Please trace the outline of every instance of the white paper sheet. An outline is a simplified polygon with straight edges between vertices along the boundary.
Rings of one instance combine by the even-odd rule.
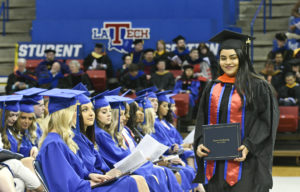
[[[194,138],[195,130],[194,128],[185,138],[183,141],[183,143],[188,144],[192,144],[194,142]]]
[[[147,160],[141,151],[136,151],[132,153],[131,154],[115,164],[114,163],[114,167],[122,172],[122,173],[133,172],[145,163],[147,162]]]

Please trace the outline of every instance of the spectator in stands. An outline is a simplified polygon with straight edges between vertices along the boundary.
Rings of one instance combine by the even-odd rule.
[[[293,51],[288,47],[287,38],[286,34],[284,33],[276,33],[275,35],[275,39],[273,41],[273,47],[272,51],[268,54],[268,58],[274,58],[277,53],[280,52],[282,53],[283,59],[284,60],[286,61],[292,58],[293,55]]]
[[[26,59],[20,58],[18,60],[18,67],[16,71],[8,76],[8,79],[6,87],[5,87],[7,96],[8,95],[11,94],[14,92],[32,87],[37,86],[37,83],[36,78],[33,73],[30,72],[26,70]]]
[[[141,70],[139,70],[139,67],[135,64],[131,64],[128,69],[130,71],[125,75],[123,76],[120,82],[122,89],[123,92],[127,91],[129,88],[134,93],[137,91],[139,91],[147,87],[148,87],[148,81],[147,81],[145,73]]]
[[[192,65],[194,68],[194,75],[198,77],[202,77],[206,79],[206,80],[210,80],[212,79],[211,74],[211,72],[209,64],[207,61],[208,60],[202,60],[202,58],[199,58],[199,53],[197,49],[198,48],[193,48],[190,52],[188,57],[186,58],[188,59],[183,62],[183,66],[188,65]]]
[[[182,36],[180,35],[173,39],[174,44],[175,42],[176,44],[176,49],[172,52],[176,55],[173,57],[172,58],[172,69],[181,69],[182,65],[183,62],[187,59],[189,52],[189,51],[186,47],[185,38]]]
[[[290,62],[292,72],[295,74],[297,84],[298,83],[300,83],[300,59],[296,58],[289,61],[289,64]]]
[[[38,83],[41,88],[49,89],[56,88],[58,85],[59,80],[63,78],[64,76],[61,71],[61,66],[59,62],[54,62],[51,67],[51,70],[46,73],[43,73],[39,75]]]
[[[76,60],[71,60],[69,64],[70,72],[70,74],[59,80],[58,85],[59,88],[68,88],[68,89],[72,88],[80,82],[87,86],[88,91],[89,90],[92,90],[93,88],[91,81],[88,75],[80,69],[80,63]]]
[[[126,54],[122,56],[123,63],[122,68],[118,70],[117,75],[117,76],[119,79],[119,81],[121,77],[128,73],[128,68],[132,63],[132,58],[130,54]]]
[[[172,53],[167,51],[166,49],[166,45],[164,41],[165,40],[158,40],[156,44],[156,49],[154,53],[154,59],[156,62],[160,60],[165,60],[166,62],[166,69],[170,69],[171,68],[171,64],[172,60],[170,59],[175,55]]]
[[[143,58],[144,41],[140,39],[137,39],[133,41],[134,47],[133,51],[130,53],[132,60],[133,63],[137,64],[141,62]]]
[[[264,76],[265,80],[266,80],[271,84],[272,84],[276,91],[277,91],[283,86],[284,82],[283,74],[281,70],[277,69],[276,71],[274,68],[274,62],[273,64],[272,60],[267,60],[266,64],[265,62],[265,68],[259,73]]]
[[[279,105],[291,106],[295,105],[299,105],[300,97],[300,87],[296,80],[295,74],[291,73],[293,72],[289,72],[285,75],[285,79],[286,85],[280,88],[278,94],[279,101]]]
[[[69,68],[66,64],[59,61],[55,59],[55,55],[56,51],[51,49],[46,49],[45,52],[46,59],[41,62],[37,67],[35,71],[38,78],[39,78],[40,75],[44,75],[44,73],[48,73],[49,69],[50,71],[54,62],[55,64],[55,62],[60,64],[61,72],[63,74],[70,73]]]
[[[152,49],[146,49],[144,52],[144,56],[143,54],[144,59],[139,63],[139,65],[146,75],[148,75],[149,75],[154,72],[155,72],[156,68],[155,66],[154,55],[154,50]],[[150,77],[148,76],[147,79],[150,79]]]
[[[157,71],[151,75],[151,80],[153,84],[154,85],[161,91],[169,90],[173,89],[175,82],[173,74],[167,70],[166,69],[166,61],[164,60],[159,60],[156,65],[157,69]]]
[[[198,49],[199,55],[199,57],[208,62],[212,75],[212,79],[213,79],[217,78],[218,70],[218,63],[215,56],[210,50],[208,46],[204,43],[199,43]]]
[[[200,82],[195,78],[192,65],[185,65],[184,67],[183,65],[184,71],[182,75],[176,82],[173,93],[188,93],[189,95],[189,103],[191,107],[195,107],[195,103],[198,98],[199,90],[200,86]]]
[[[287,71],[291,70],[290,69],[290,66],[286,63],[288,62],[284,60],[283,53],[281,52],[276,52],[275,55],[274,59],[273,57],[274,61],[274,65],[275,63],[274,68],[276,70],[281,70],[284,75]]]
[[[104,48],[103,44],[99,43],[97,43],[96,45],[95,43],[94,51],[87,56],[84,60],[83,64],[84,68],[84,71],[91,70],[105,70],[108,84],[108,86],[115,83],[114,73],[112,63],[110,59],[106,53],[104,49]]]

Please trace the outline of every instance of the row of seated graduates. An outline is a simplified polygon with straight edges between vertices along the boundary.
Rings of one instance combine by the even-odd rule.
[[[12,75],[14,80],[8,82],[9,86],[7,87],[6,92],[8,94],[18,90],[18,87],[22,88],[34,85],[45,88],[53,88],[57,86],[61,88],[70,88],[80,81],[73,76],[80,76],[86,72],[91,80],[86,80],[82,82],[88,85],[89,90],[93,89],[97,92],[103,91],[106,88],[114,88],[119,85],[121,76],[128,71],[128,66],[132,63],[136,63],[148,76],[151,72],[155,72],[157,60],[166,60],[166,69],[171,70],[176,78],[179,71],[183,69],[183,65],[189,64],[194,65],[197,72],[201,72],[201,70],[206,70],[207,67],[203,69],[203,63],[200,67],[201,62],[205,61],[209,67],[212,77],[216,77],[217,65],[216,60],[213,54],[204,43],[200,43],[197,49],[195,48],[190,52],[186,47],[185,38],[180,35],[173,40],[176,44],[176,48],[175,51],[171,52],[166,51],[166,46],[163,40],[157,41],[157,50],[149,49],[144,50],[143,46],[144,42],[141,40],[136,40],[133,42],[134,46],[131,53],[123,56],[124,63],[120,70],[113,69],[113,66],[110,59],[104,49],[102,44],[96,44],[93,51],[83,60],[77,60],[80,64],[80,69],[75,68],[73,72],[70,65],[71,60],[55,60],[55,50],[49,49],[45,51],[46,60],[28,60],[26,66],[27,71],[23,77],[23,72],[15,71]],[[16,76],[22,78],[32,80],[31,76],[35,77],[36,83],[32,83],[26,86],[23,84],[12,87],[13,83],[15,83]],[[63,84],[62,86],[58,86],[59,80],[71,72],[72,76],[68,81],[63,80],[59,84]],[[30,78],[27,78],[26,73],[29,73]],[[127,56],[129,56],[131,61],[128,61]],[[70,79],[77,79],[75,80],[70,81]],[[114,75],[114,71],[116,71],[116,75]]]
[[[120,88],[110,91],[106,91],[94,97],[93,104],[87,96],[89,92],[84,85],[80,84],[72,90],[60,89],[49,90],[38,88],[32,88],[17,92],[16,95],[1,96],[0,101],[7,107],[5,113],[16,113],[17,118],[12,121],[5,119],[5,123],[12,123],[2,126],[1,132],[3,148],[16,152],[22,153],[26,157],[36,158],[41,164],[46,184],[50,190],[77,191],[81,188],[91,192],[90,183],[86,180],[92,180],[91,185],[102,177],[94,173],[104,174],[109,178],[116,175],[115,171],[108,171],[113,168],[113,164],[130,154],[132,150],[136,145],[132,131],[139,131],[139,135],[149,134],[158,141],[170,147],[166,154],[176,154],[179,150],[184,151],[181,155],[170,162],[161,161],[161,166],[156,169],[150,161],[134,173],[144,177],[151,191],[188,191],[196,188],[201,190],[201,185],[191,183],[195,173],[195,165],[193,151],[190,144],[183,144],[181,136],[172,124],[174,116],[167,120],[167,114],[174,114],[175,104],[171,99],[174,94],[166,95],[171,92],[153,93],[158,90],[153,87],[137,93],[139,97],[134,100],[119,95]],[[79,148],[75,156],[72,145],[71,137],[67,137],[66,141],[59,142],[59,136],[62,132],[55,132],[49,127],[56,121],[63,123],[64,118],[76,119],[76,115],[65,115],[72,110],[76,113],[71,101],[74,97],[80,104],[77,123],[64,130],[67,134],[76,135],[73,139],[77,144]],[[93,189],[97,191],[117,191],[121,189],[127,191],[137,191],[132,184],[138,181],[126,176],[109,185]],[[51,142],[58,143],[58,149],[53,143],[47,148],[43,148],[43,145],[38,145],[40,138],[47,146],[48,140],[55,139]],[[79,173],[85,165],[89,172],[88,179]],[[87,133],[90,129],[95,130],[94,137],[89,137]],[[111,117],[109,129],[106,125],[107,117]],[[101,119],[100,113],[111,113]],[[149,118],[157,112],[158,119]],[[171,169],[181,178],[177,180]],[[26,123],[22,123],[24,118],[30,120]],[[80,170],[74,170],[75,166],[79,166]],[[157,179],[151,178],[154,173]],[[147,191],[147,187],[139,191]],[[89,115],[83,115],[89,110]],[[154,170],[149,174],[149,168]],[[9,114],[4,118],[10,118]],[[54,150],[56,155],[51,154]],[[81,161],[76,160],[79,156]],[[125,106],[119,107],[127,102]],[[65,139],[61,134],[61,138]]]

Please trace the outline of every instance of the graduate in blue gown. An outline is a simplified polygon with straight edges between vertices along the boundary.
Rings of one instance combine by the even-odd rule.
[[[117,130],[122,123],[124,117],[124,105],[119,106],[120,102],[120,98],[116,103],[117,105],[112,107],[112,108],[116,107],[118,109],[119,107],[123,108],[123,110],[114,110],[115,116],[112,120],[111,108],[107,99],[106,100],[105,94],[96,95],[94,103],[96,111],[96,117],[95,131],[96,141],[99,147],[99,151],[103,157],[106,162],[108,166],[112,168],[114,164],[131,154],[131,150],[125,146],[121,132]],[[134,172],[134,174],[142,175],[146,180],[151,191],[169,191],[167,186],[166,175],[163,169],[154,167],[152,163],[148,162]],[[115,128],[111,130],[110,126],[113,122]],[[123,98],[121,100],[125,101],[129,101],[130,99]],[[113,137],[110,135],[112,133]]]
[[[108,191],[112,186],[103,186],[92,189],[91,187],[100,182],[103,182],[106,178],[98,174],[90,173],[84,165],[80,158],[76,154],[78,150],[78,145],[73,140],[74,133],[71,128],[72,125],[76,124],[76,96],[83,93],[83,91],[67,90],[52,90],[42,93],[42,95],[49,96],[49,112],[51,115],[48,127],[44,131],[40,144],[41,146],[39,154],[37,158],[41,165],[48,187],[50,191],[62,191],[67,192],[82,191],[86,192],[93,191]],[[128,182],[129,190],[131,186],[135,187],[135,182]]]
[[[23,95],[24,98],[28,98],[32,99],[38,103],[39,104],[34,105],[34,112],[36,119],[36,124],[37,130],[36,128],[37,140],[37,144],[39,140],[39,139],[42,135],[42,130],[40,125],[39,122],[42,122],[44,119],[44,113],[45,109],[44,100],[43,96],[42,96],[38,94],[44,92],[48,89],[45,89],[33,87],[28,89],[16,92],[14,94]]]
[[[111,170],[107,165],[100,154],[97,150],[99,148],[96,143],[95,140],[94,124],[95,120],[95,114],[93,105],[90,99],[85,95],[90,95],[84,87],[82,88],[87,92],[76,97],[81,105],[77,107],[79,111],[77,119],[76,128],[77,129],[73,129],[75,135],[73,139],[77,144],[79,148],[77,154],[89,172],[94,173],[98,173],[104,175],[108,175],[114,177],[118,177],[120,174],[118,170],[114,169]],[[112,192],[117,191],[128,188],[128,183],[132,183],[134,180],[134,178],[141,180],[145,184],[141,187],[140,191],[149,191],[148,186],[145,181],[143,177],[139,176],[135,176],[131,177],[127,176],[122,177],[122,178],[111,184],[113,186],[108,190]],[[129,191],[138,191],[138,188],[134,188],[134,184]]]
[[[154,121],[154,131],[150,135],[158,141],[163,144],[170,147],[170,148],[165,155],[168,155],[173,154],[178,152],[179,148],[178,144],[174,144],[168,135],[165,131],[165,129],[159,119],[159,118],[156,117]],[[192,167],[186,166],[184,162],[179,159],[177,161],[176,159],[176,164],[182,164],[180,165],[171,165],[173,166],[180,167],[181,169],[180,173],[183,181],[181,184],[182,188],[187,191],[200,186],[196,185],[198,184],[193,184],[192,181],[194,179],[195,173],[194,169]],[[145,115],[150,115],[152,110],[154,114],[158,109],[158,98],[156,94],[152,92],[154,90],[152,89],[145,89],[145,90],[137,94],[145,93],[150,102],[153,107],[153,109],[149,108],[149,109],[145,108],[144,111],[145,111]],[[166,92],[162,92],[158,95],[164,95],[170,92],[166,91]]]
[[[8,96],[0,96],[0,101],[1,111],[0,116],[1,114],[1,134],[3,146],[4,149],[10,150],[13,152],[18,152],[18,143],[16,139],[11,135],[14,133],[18,134],[17,133],[13,127],[19,115],[20,106],[19,103],[23,96],[21,95],[12,95]]]

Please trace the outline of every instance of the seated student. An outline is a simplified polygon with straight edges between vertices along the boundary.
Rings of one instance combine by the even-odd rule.
[[[26,70],[26,59],[20,58],[18,60],[18,68],[15,72],[11,73],[8,77],[7,84],[5,88],[7,96],[8,95],[13,93],[13,92],[25,89],[32,87],[37,86],[37,83],[36,78],[32,72]]]
[[[143,56],[143,60],[138,64],[141,70],[143,70],[146,75],[147,75],[147,79],[150,79],[150,75],[154,72],[155,72],[156,69],[154,57],[154,50],[152,49],[146,49],[145,51],[144,49]]]
[[[46,74],[52,69],[52,65],[56,62],[58,62],[60,65],[62,75],[63,74],[69,73],[69,68],[65,63],[59,62],[59,61],[55,59],[55,55],[56,51],[51,49],[46,49],[44,52],[46,57],[47,58],[40,63],[39,64],[35,70],[35,72],[39,80],[39,76],[42,75]]]
[[[186,58],[188,59],[183,62],[183,67],[186,65],[190,65],[194,66],[194,72],[195,76],[200,77],[202,77],[208,80],[211,80],[212,78],[210,67],[207,61],[206,61],[199,57],[199,53],[197,49],[195,48],[193,48],[190,52],[188,57]],[[197,71],[196,69],[197,67]]]
[[[168,52],[166,49],[166,45],[164,40],[158,40],[156,44],[156,49],[154,53],[154,59],[156,62],[156,63],[161,60],[165,60],[166,64],[166,69],[170,69],[171,68],[171,64],[172,60],[170,59],[175,55],[171,52]]]
[[[93,105],[91,101],[85,94],[80,94],[77,98],[80,104],[78,113],[79,113],[76,125],[76,129],[73,130],[75,135],[73,139],[77,144],[79,148],[76,155],[78,155],[89,172],[94,173],[99,173],[99,179],[107,179],[120,176],[119,170],[109,168],[103,159],[100,153],[96,150],[100,147],[98,147],[95,141],[95,135],[94,126],[95,116],[94,109]],[[119,179],[115,182],[111,184],[109,189],[106,191],[120,191],[121,189],[125,189],[128,191],[149,191],[148,186],[144,178],[140,176],[135,176],[130,177],[126,176]]]
[[[264,76],[265,80],[266,80],[271,84],[272,84],[276,91],[278,92],[279,88],[281,88],[283,86],[284,82],[283,74],[281,70],[277,69],[276,71],[274,68],[274,62],[273,64],[272,60],[267,60],[266,65],[265,63],[265,68],[259,73]]]
[[[36,122],[36,118],[34,114],[34,110],[33,106],[39,103],[31,99],[25,98],[23,98],[20,102],[20,113],[16,122],[13,126],[14,131],[12,135],[8,135],[12,146],[15,145],[14,147],[18,150],[13,152],[18,152],[24,155],[24,157],[31,157],[36,158],[38,151],[37,145],[38,143],[38,139],[36,131],[37,129]]]
[[[157,71],[151,75],[151,80],[153,84],[154,85],[161,91],[173,89],[175,82],[173,74],[170,71],[166,70],[166,61],[164,60],[159,60],[156,65],[157,69]]]
[[[37,139],[39,139],[42,135],[42,130],[40,124],[42,124],[44,119],[44,113],[45,109],[44,98],[38,94],[47,90],[45,89],[43,89],[34,87],[32,88],[21,91],[15,92],[15,94],[22,95],[23,95],[24,98],[27,98],[32,99],[38,103],[39,104],[34,105],[33,107],[36,120],[36,124],[37,130],[36,128]]]
[[[11,96],[0,96],[0,100],[2,107],[0,115],[1,115],[1,131],[0,135],[2,135],[1,142],[3,144],[3,148],[9,150],[13,152],[17,152],[17,146],[12,146],[12,145],[8,136],[11,132],[12,128],[16,122],[19,112],[20,107],[19,102],[23,97],[20,95],[13,95]],[[33,174],[32,168],[32,164],[27,168],[18,160],[12,159],[0,163],[1,164],[9,167],[13,175],[14,179],[16,183],[16,187],[17,191],[24,191],[25,187],[32,190],[40,190],[41,185],[38,179],[35,174]],[[22,161],[24,163],[30,161],[32,162],[33,158],[23,158]],[[31,167],[31,170],[27,169]],[[2,148],[0,146],[0,151]],[[25,164],[28,166],[28,163]]]
[[[200,82],[194,77],[193,66],[191,65],[186,65],[182,68],[184,68],[184,71],[181,77],[176,82],[173,93],[179,93],[184,92],[189,94],[189,103],[191,107],[195,107],[195,103],[198,98],[199,94]]]
[[[31,103],[24,103],[28,101],[22,101],[22,104],[18,104],[22,97],[22,95],[13,95],[12,97],[4,96],[0,96],[0,101],[5,103],[6,106],[4,110],[3,109],[1,114],[4,118],[2,122],[2,138],[3,148],[9,150],[13,152],[20,153],[26,157],[32,156],[31,157],[35,158],[38,152],[38,148],[31,144],[36,142],[36,129],[33,122],[34,120],[33,108]],[[23,111],[20,113],[19,115],[19,111]],[[9,99],[6,103],[5,101]],[[27,106],[31,105],[31,107]]]
[[[49,96],[49,113],[51,114],[50,118],[49,125],[44,132],[40,142],[41,147],[37,159],[40,163],[45,177],[50,191],[63,191],[67,192],[80,191],[104,191],[111,186],[103,186],[92,189],[90,188],[92,187],[100,182],[103,182],[99,174],[94,173],[90,173],[82,163],[81,159],[77,156],[78,146],[73,140],[74,134],[72,131],[71,127],[76,121],[76,99],[75,97],[83,93],[83,91],[73,90],[61,90],[57,89],[42,93],[41,95]]]
[[[295,76],[292,72],[288,72],[285,76],[285,79],[286,85],[280,88],[278,92],[279,104],[280,105],[291,106],[295,105],[299,105],[300,97],[300,87],[298,83],[297,84]]]
[[[148,87],[149,84],[146,78],[146,77],[145,73],[141,70],[139,70],[139,67],[135,64],[131,64],[128,69],[130,71],[122,78],[121,79],[120,83],[123,89],[123,92],[127,91],[129,88],[133,92],[139,91],[147,87]]]
[[[71,73],[61,79],[59,79],[58,86],[58,88],[66,88],[70,89],[72,88],[80,82],[87,86],[88,90],[92,90],[93,88],[91,81],[88,75],[80,69],[80,63],[76,60],[71,60],[69,64],[70,72]]]
[[[102,146],[98,150],[103,157],[108,166],[112,168],[114,164],[131,154],[131,151],[129,147],[127,147],[125,139],[123,137],[121,132],[123,128],[124,112],[124,106],[120,101],[129,101],[130,99],[123,98],[118,100],[114,99],[117,103],[112,104],[113,112],[109,104],[109,97],[108,99],[102,94],[100,94],[94,97],[95,101],[96,118],[95,131],[96,135],[95,135],[98,146]],[[168,186],[170,186],[173,180],[166,181],[166,172],[162,168],[154,167],[151,162],[147,162],[133,173],[144,176],[146,180],[151,191],[169,191]],[[115,96],[109,96],[112,97],[117,97]],[[177,184],[179,190],[180,188]],[[121,107],[121,110],[118,108]],[[174,186],[176,183],[173,183]]]
[[[58,85],[59,80],[63,78],[64,76],[62,72],[61,71],[61,66],[59,62],[54,62],[51,67],[51,71],[50,69],[47,73],[45,72],[41,73],[38,78],[38,82],[40,87],[43,88],[49,89],[56,88]]]
[[[179,146],[173,142],[171,140],[168,135],[165,131],[165,129],[161,123],[158,118],[155,117],[155,110],[152,106],[152,105],[158,107],[157,98],[155,94],[153,93],[148,93],[148,98],[151,99],[151,102],[147,99],[143,101],[143,105],[145,118],[145,122],[142,124],[140,130],[138,127],[138,131],[141,131],[141,134],[149,134],[158,141],[163,144],[170,147],[168,151],[165,154],[167,155],[177,153],[179,150]],[[178,173],[180,173],[182,181],[181,186],[184,190],[191,190],[195,188],[200,191],[201,185],[191,183],[195,175],[195,171],[192,167],[186,166],[186,163],[179,158],[174,158],[168,163],[166,164],[170,164],[173,167],[178,167],[182,170]],[[142,97],[144,96],[139,96]]]

